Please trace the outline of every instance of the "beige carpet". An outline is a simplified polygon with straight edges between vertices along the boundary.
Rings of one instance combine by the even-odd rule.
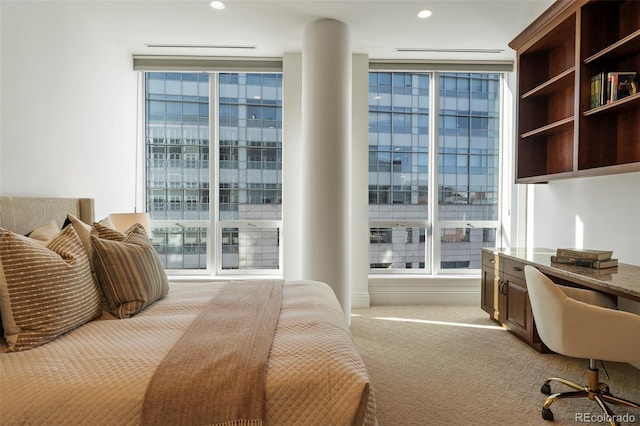
[[[476,307],[462,306],[375,306],[370,309],[354,309],[352,320],[352,333],[369,371],[376,394],[379,418],[382,425],[393,426],[426,425],[569,425],[582,424],[599,425],[608,423],[596,419],[602,414],[595,403],[584,399],[567,399],[554,403],[551,407],[555,417],[553,424],[542,420],[540,412],[545,396],[540,393],[540,386],[548,376],[557,376],[585,384],[588,361],[564,357],[556,354],[540,354],[509,333],[496,326],[485,312]],[[640,401],[640,370],[628,364],[610,362],[605,364],[611,378],[600,377],[610,385],[612,393],[623,398]],[[611,406],[616,414],[632,414],[622,424],[640,425],[640,410],[618,406]],[[552,383],[552,391],[570,390],[562,385]],[[638,336],[629,336],[634,342],[639,345]]]

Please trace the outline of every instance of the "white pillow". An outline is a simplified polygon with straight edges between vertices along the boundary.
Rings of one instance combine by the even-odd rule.
[[[51,240],[60,230],[55,220],[52,219],[44,225],[40,227],[35,229],[27,235],[28,237],[39,241],[45,242]]]

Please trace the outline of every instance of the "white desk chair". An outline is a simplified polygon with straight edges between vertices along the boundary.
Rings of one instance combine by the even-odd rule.
[[[605,402],[639,408],[640,404],[614,396],[610,393],[608,385],[599,382],[599,371],[596,364],[596,360],[633,363],[640,362],[640,315],[613,309],[614,305],[602,294],[594,291],[567,288],[557,285],[534,267],[527,265],[525,269],[526,282],[534,318],[540,338],[550,349],[565,356],[589,359],[588,385],[582,386],[564,379],[554,377],[550,378],[542,385],[541,392],[548,395],[542,409],[542,417],[546,420],[553,420],[553,414],[549,408],[557,399],[586,397],[596,402],[604,412],[611,425],[618,425],[617,418]],[[551,394],[550,381],[556,381],[574,389],[575,391]]]

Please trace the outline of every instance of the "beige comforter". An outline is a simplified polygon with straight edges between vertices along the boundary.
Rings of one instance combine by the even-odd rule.
[[[63,425],[74,424],[139,425],[142,403],[147,386],[156,367],[198,314],[224,284],[219,282],[193,284],[173,284],[168,296],[131,319],[94,321],[38,348],[22,352],[0,354],[0,418],[2,424]],[[282,308],[268,361],[266,377],[265,418],[266,425],[350,425],[364,413],[365,424],[376,424],[374,399],[364,365],[354,346],[340,307],[327,284],[307,281],[285,282]]]

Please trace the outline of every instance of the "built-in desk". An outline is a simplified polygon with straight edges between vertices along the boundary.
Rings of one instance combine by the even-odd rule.
[[[621,297],[640,302],[640,266],[620,263],[618,267],[601,269],[551,263],[550,258],[556,251],[544,248],[517,249],[482,249],[481,308],[487,312],[493,320],[503,325],[517,336],[539,351],[544,352],[549,351],[539,338],[533,318],[524,275],[524,266],[528,264],[536,267],[555,282],[560,284],[593,289],[609,294],[614,299]]]

